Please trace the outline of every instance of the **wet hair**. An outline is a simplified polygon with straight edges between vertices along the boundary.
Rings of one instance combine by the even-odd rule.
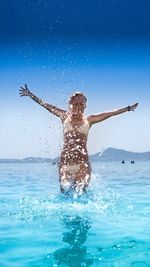
[[[84,97],[82,98],[86,101],[84,102],[87,102],[87,99],[85,95],[81,92],[76,92],[72,94],[69,98],[69,104],[71,104],[71,103],[75,97],[79,96]]]

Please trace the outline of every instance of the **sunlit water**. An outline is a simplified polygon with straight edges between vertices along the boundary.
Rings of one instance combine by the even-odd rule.
[[[94,173],[89,190],[86,195],[78,198],[76,195],[65,197],[59,193],[59,189],[57,169],[56,165],[52,166],[48,164],[0,164],[0,267],[52,267],[61,266],[78,267],[82,266],[129,267],[143,267],[150,266],[150,163],[143,162],[134,164],[108,163],[92,163]]]

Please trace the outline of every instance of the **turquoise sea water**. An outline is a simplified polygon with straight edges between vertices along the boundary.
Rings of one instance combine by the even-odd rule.
[[[107,163],[93,163],[93,175],[88,194],[78,198],[75,194],[71,197],[66,197],[60,194],[58,180],[57,167],[45,163],[39,164],[0,164],[0,267],[52,267],[61,266],[78,267],[82,266],[123,267],[143,267],[150,266],[150,164],[145,162],[135,164]]]

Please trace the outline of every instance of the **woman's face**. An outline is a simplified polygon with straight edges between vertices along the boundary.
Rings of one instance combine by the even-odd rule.
[[[73,97],[70,102],[69,107],[72,113],[77,114],[83,114],[86,107],[86,102],[84,97],[80,95],[78,97],[78,95],[74,97]]]

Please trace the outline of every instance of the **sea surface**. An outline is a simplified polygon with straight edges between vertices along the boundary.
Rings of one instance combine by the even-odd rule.
[[[132,164],[128,162],[124,163],[126,164],[105,162],[103,163],[92,163],[93,172],[92,179],[88,192],[84,195],[79,197],[75,194],[68,196],[62,195],[59,191],[59,182],[57,170],[57,166],[46,163],[36,164],[29,163],[15,164],[0,164],[0,267],[66,267],[90,267],[145,267],[150,266],[150,162],[144,162]]]

